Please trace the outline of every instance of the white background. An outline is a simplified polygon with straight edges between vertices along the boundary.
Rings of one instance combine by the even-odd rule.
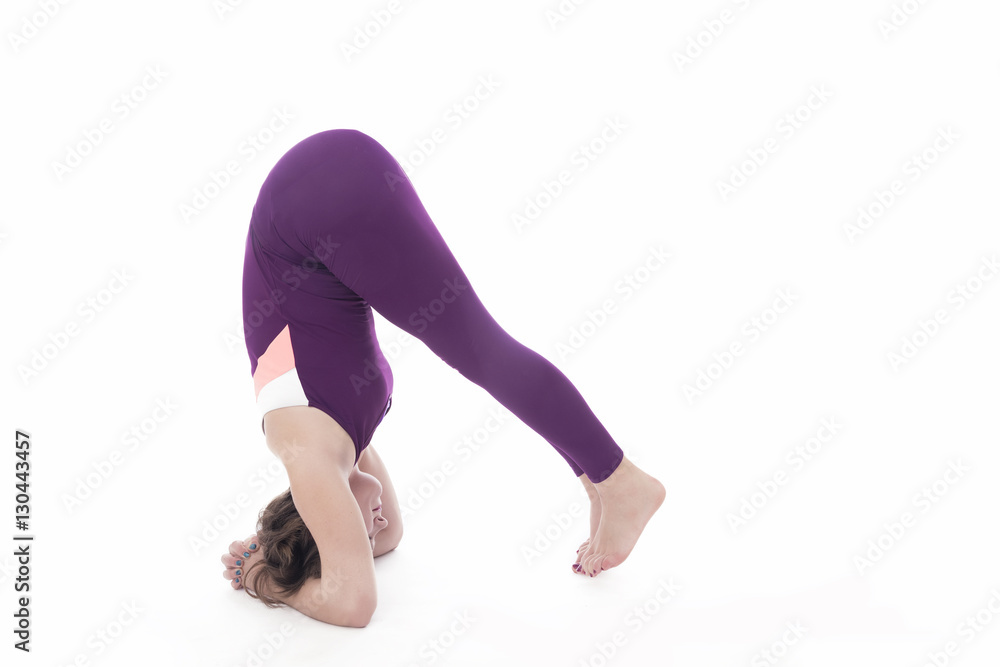
[[[958,2],[571,2],[504,2],[368,2],[17,2],[5,3],[3,214],[0,225],[4,368],[1,380],[5,538],[0,574],[5,664],[86,665],[421,665],[924,665],[929,654],[963,667],[993,664],[1000,653],[997,421],[1000,281],[985,262],[1000,259],[996,188],[1000,6],[986,0]],[[330,128],[359,128],[408,164],[418,193],[491,312],[510,333],[563,368],[632,460],[664,482],[668,497],[625,564],[592,580],[569,569],[588,528],[581,489],[564,462],[541,438],[514,419],[482,438],[495,400],[381,319],[377,330],[396,377],[393,409],[373,439],[409,512],[403,544],[376,562],[380,606],[366,630],[325,626],[288,609],[271,610],[228,587],[219,558],[231,540],[251,534],[258,510],[288,483],[263,441],[240,327],[242,259],[249,215],[261,182],[283,152],[308,135]],[[14,650],[14,430],[31,434],[31,655]],[[806,463],[797,468],[787,456],[816,436],[825,418],[839,425]],[[864,229],[856,227],[859,207],[877,209],[897,179],[897,195]],[[555,198],[538,197],[562,169],[571,181]],[[531,199],[546,206],[529,225],[515,227]],[[666,266],[646,270],[651,246],[671,254]],[[744,501],[757,505],[744,524],[731,523]],[[626,276],[645,281],[631,294],[615,289]],[[580,170],[580,147],[593,142],[595,159]],[[769,312],[780,291],[793,295],[791,307]],[[601,129],[616,118],[621,131],[602,145]],[[483,442],[472,456],[460,454],[465,437]],[[587,325],[608,298],[615,311]],[[702,394],[684,395],[703,371]],[[230,160],[240,171],[219,179]]]

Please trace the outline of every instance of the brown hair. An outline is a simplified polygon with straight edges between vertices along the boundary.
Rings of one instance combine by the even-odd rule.
[[[272,500],[259,514],[257,534],[263,557],[252,565],[243,576],[245,580],[252,570],[260,569],[254,580],[254,591],[246,590],[250,596],[259,599],[269,607],[285,606],[285,602],[275,599],[275,595],[291,595],[298,591],[309,578],[319,577],[321,573],[321,563],[317,545],[295,506],[289,488]]]

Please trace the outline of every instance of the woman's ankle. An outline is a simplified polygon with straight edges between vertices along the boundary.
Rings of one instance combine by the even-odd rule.
[[[581,482],[589,498],[593,500],[598,498],[598,492],[594,484],[590,480],[584,472],[578,478]]]
[[[594,487],[598,494],[606,493],[618,489],[623,483],[628,484],[630,478],[633,478],[635,473],[639,472],[639,468],[626,457],[624,455],[622,460],[610,475],[600,482],[594,484]]]

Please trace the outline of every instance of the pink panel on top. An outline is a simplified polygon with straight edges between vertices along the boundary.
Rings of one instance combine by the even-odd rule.
[[[290,339],[289,327],[287,325],[270,344],[264,354],[259,357],[253,378],[255,391],[255,396],[259,396],[261,389],[271,381],[287,372],[295,367],[293,352]]]

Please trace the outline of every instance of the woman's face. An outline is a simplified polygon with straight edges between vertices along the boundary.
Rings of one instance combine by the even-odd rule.
[[[349,484],[353,494],[358,503],[370,539],[387,526],[388,522],[381,514],[381,499],[382,487],[378,479],[371,475],[361,471],[355,466],[349,477]]]

